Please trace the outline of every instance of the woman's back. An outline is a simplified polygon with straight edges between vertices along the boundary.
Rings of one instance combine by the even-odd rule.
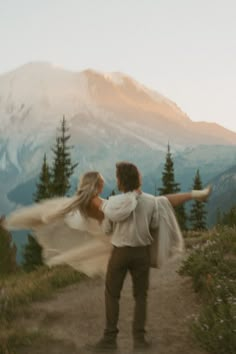
[[[103,202],[104,201],[100,198],[96,196],[91,201],[87,209],[87,213],[89,217],[95,219],[99,221],[102,221],[104,218],[104,214],[100,209]]]

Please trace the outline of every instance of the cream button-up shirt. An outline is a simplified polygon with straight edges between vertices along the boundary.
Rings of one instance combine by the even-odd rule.
[[[103,223],[103,229],[106,234],[111,234],[111,242],[114,246],[119,247],[129,246],[132,247],[146,246],[151,244],[153,240],[151,230],[158,228],[159,217],[158,216],[155,198],[151,195],[142,192],[135,194],[136,198],[136,202],[133,206],[133,210],[130,210],[128,207],[125,215],[125,205],[124,208],[124,213],[123,220],[111,221],[106,217]],[[123,195],[127,195],[128,197],[128,192]]]

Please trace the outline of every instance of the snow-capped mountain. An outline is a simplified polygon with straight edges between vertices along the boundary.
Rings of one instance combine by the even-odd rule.
[[[0,77],[0,192],[2,196],[0,207],[8,211],[16,205],[9,202],[8,195],[20,185],[26,186],[34,180],[41,166],[43,155],[46,151],[50,159],[50,148],[54,143],[57,129],[64,114],[69,125],[72,138],[72,142],[75,147],[73,154],[74,161],[79,161],[78,174],[90,169],[97,169],[103,173],[108,184],[113,187],[114,181],[114,165],[117,160],[131,160],[138,164],[145,177],[151,175],[153,179],[165,157],[167,143],[170,143],[172,152],[176,155],[179,166],[175,166],[178,174],[184,174],[184,167],[190,168],[191,172],[199,167],[199,162],[205,168],[206,176],[212,176],[236,163],[236,134],[216,124],[202,122],[198,123],[192,121],[175,103],[158,93],[149,89],[128,76],[121,73],[102,73],[91,70],[80,72],[67,71],[46,63],[30,63]]]

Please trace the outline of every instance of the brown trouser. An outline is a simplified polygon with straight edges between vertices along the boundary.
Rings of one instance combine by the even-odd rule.
[[[135,301],[133,324],[133,334],[134,338],[140,338],[144,336],[145,330],[147,299],[147,292],[149,284],[150,254],[149,246],[143,247],[114,247],[108,265],[105,288],[106,325],[104,335],[111,338],[116,338],[118,331],[117,327],[119,316],[119,303],[120,295],[127,272],[129,271],[132,277],[133,289],[133,294]]]

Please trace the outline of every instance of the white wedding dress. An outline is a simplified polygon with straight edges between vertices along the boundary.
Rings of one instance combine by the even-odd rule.
[[[47,200],[31,206],[18,209],[9,215],[6,219],[4,225],[8,230],[21,229],[31,229],[40,245],[43,247],[43,255],[45,263],[49,266],[61,264],[67,264],[91,277],[98,275],[105,275],[108,261],[112,247],[110,241],[110,237],[103,232],[102,225],[96,219],[82,217],[78,210],[69,213],[64,217],[55,217],[56,214],[70,204],[76,197],[67,198],[65,197]],[[180,253],[183,249],[183,239],[172,207],[166,197],[154,197],[157,204],[157,208],[159,215],[159,226],[154,236],[154,240],[151,252],[154,258],[155,266],[160,267],[171,257]],[[102,209],[106,217],[115,222],[125,220],[135,208],[137,203],[137,195],[134,191],[120,195],[111,197],[107,200],[103,200]]]

